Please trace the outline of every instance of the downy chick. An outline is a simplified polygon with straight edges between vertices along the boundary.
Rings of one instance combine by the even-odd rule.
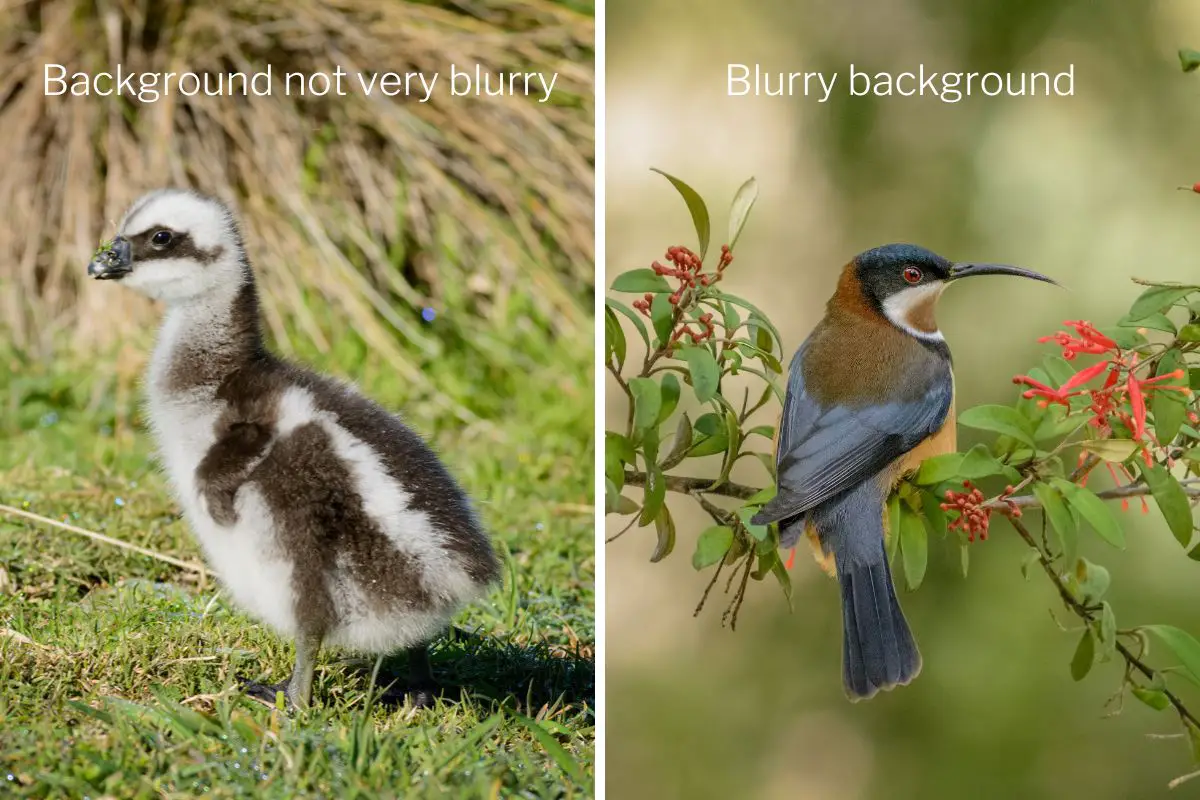
[[[186,519],[231,598],[247,612],[297,643],[295,665],[290,678],[277,686],[248,686],[252,693],[269,700],[279,688],[294,707],[308,705],[316,658],[323,643],[374,654],[406,649],[409,653],[411,698],[428,704],[432,687],[426,646],[463,604],[481,595],[498,576],[498,560],[465,495],[429,447],[397,418],[353,388],[287,362],[266,350],[261,332],[258,295],[236,220],[221,202],[189,191],[168,189],[145,194],[126,212],[115,238],[91,260],[87,273],[98,279],[113,280],[165,304],[167,309],[147,373],[148,411],[161,462]]]

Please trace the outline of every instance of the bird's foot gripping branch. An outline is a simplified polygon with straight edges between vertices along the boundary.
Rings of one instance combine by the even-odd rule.
[[[1132,621],[1119,625],[1116,611],[1106,599],[1111,573],[1103,566],[1078,555],[1081,538],[1095,535],[1119,557],[1126,544],[1126,514],[1152,512],[1148,497],[1180,545],[1179,557],[1200,560],[1194,513],[1200,498],[1200,286],[1139,282],[1145,285],[1124,317],[1108,327],[1075,320],[1041,341],[1057,348],[1015,381],[1021,388],[1010,405],[983,405],[961,411],[957,422],[990,437],[968,450],[931,457],[899,484],[888,501],[888,555],[913,590],[924,580],[930,536],[959,547],[965,577],[971,543],[986,539],[998,515],[1029,547],[1020,569],[1044,575],[1077,622],[1070,674],[1079,681],[1098,663],[1118,662],[1116,702],[1129,695],[1154,709],[1174,709],[1200,762],[1200,719],[1186,706],[1175,680],[1200,684],[1200,641],[1175,626]],[[790,581],[775,526],[754,526],[749,520],[775,494],[774,428],[758,418],[776,419],[783,346],[771,321],[751,303],[723,291],[722,282],[733,261],[733,247],[754,201],[754,182],[742,186],[731,207],[729,245],[709,256],[709,210],[694,189],[668,176],[687,204],[700,242],[697,250],[670,247],[665,264],[624,272],[613,281],[606,311],[606,369],[629,401],[624,424],[606,434],[606,510],[624,523],[614,539],[637,527],[655,527],[652,561],[666,557],[677,546],[669,493],[685,494],[712,518],[712,526],[687,537],[694,567],[713,573],[696,612],[723,575],[731,600],[724,615],[733,628],[750,579],[776,578],[790,599]],[[738,483],[730,474],[743,459],[759,466],[739,467]],[[685,391],[696,400],[679,408]]]

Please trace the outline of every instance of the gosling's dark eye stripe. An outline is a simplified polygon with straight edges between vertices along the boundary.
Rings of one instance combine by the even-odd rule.
[[[128,237],[133,246],[133,262],[147,262],[155,260],[178,259],[191,259],[205,265],[213,263],[222,257],[225,251],[224,247],[219,245],[209,249],[198,248],[187,232],[171,230],[170,226],[159,224],[150,226],[138,233]],[[171,233],[170,247],[165,250],[162,245],[154,245],[152,240],[155,234],[164,230]]]

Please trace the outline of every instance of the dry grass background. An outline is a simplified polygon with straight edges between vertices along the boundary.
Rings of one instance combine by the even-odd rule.
[[[68,332],[76,347],[100,348],[152,323],[156,312],[134,293],[99,291],[86,281],[83,264],[102,237],[110,235],[125,206],[142,191],[164,185],[187,185],[220,196],[238,209],[264,292],[267,322],[281,350],[291,353],[298,335],[325,351],[346,322],[408,382],[423,383],[418,362],[439,352],[415,313],[423,306],[469,308],[454,321],[467,346],[487,347],[489,329],[509,323],[514,291],[530,298],[539,322],[558,335],[590,333],[589,297],[593,273],[593,135],[592,17],[562,4],[535,0],[503,3],[319,2],[270,3],[242,0],[187,4],[141,0],[38,0],[0,5],[0,120],[6,163],[0,174],[0,334],[34,357],[46,357]],[[559,72],[552,101],[539,105],[534,98],[452,98],[438,90],[428,103],[361,95],[297,98],[280,92],[283,73],[333,70],[448,72],[450,63],[500,70]],[[121,64],[126,71],[254,72],[272,64],[276,94],[260,98],[164,97],[153,103],[43,94],[43,63],[94,73]],[[305,301],[313,293],[326,297],[341,324],[322,322]]]

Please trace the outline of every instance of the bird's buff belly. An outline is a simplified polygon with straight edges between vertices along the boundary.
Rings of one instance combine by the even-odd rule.
[[[938,432],[924,440],[911,450],[896,460],[884,476],[893,488],[902,479],[918,470],[924,461],[935,456],[957,452],[955,414],[952,403],[945,424]],[[806,525],[805,532],[813,552],[814,558],[823,571],[832,576],[837,575],[833,554],[823,547],[816,532],[810,525]],[[885,539],[891,535],[886,503],[885,503],[883,525]]]

